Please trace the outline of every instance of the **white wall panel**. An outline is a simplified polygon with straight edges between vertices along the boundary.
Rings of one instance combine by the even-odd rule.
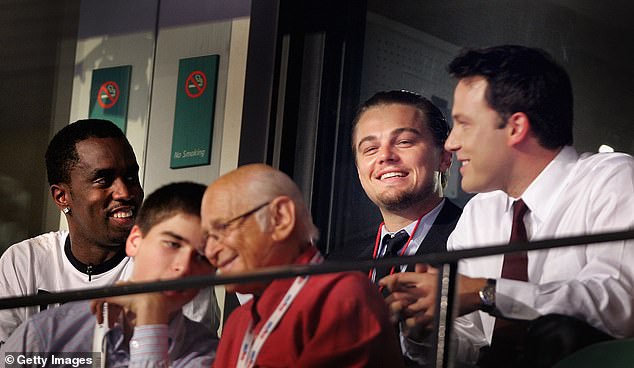
[[[232,21],[218,21],[213,23],[180,26],[160,29],[157,45],[156,60],[150,116],[150,125],[146,158],[145,190],[149,192],[162,185],[173,181],[190,180],[206,184],[218,176],[220,165],[220,154],[223,141],[222,136],[225,123],[225,106],[227,89]],[[172,135],[177,88],[178,68],[180,59],[213,54],[220,54],[218,72],[210,164],[196,167],[173,169],[169,167],[172,142]],[[238,126],[241,121],[234,121]]]
[[[133,148],[140,167],[140,178],[143,179],[148,126],[148,120],[155,40],[155,34],[158,0],[143,0],[131,2],[124,0],[116,0],[105,2],[94,0],[84,0],[81,4],[77,46],[76,51],[70,118],[70,122],[88,118],[92,75],[94,69],[127,65],[132,65],[127,118],[126,134]],[[64,216],[60,216],[60,228],[67,228]]]
[[[106,3],[95,0],[84,0],[81,4],[70,117],[70,122],[88,117],[92,71],[99,68],[132,65],[127,128],[126,134],[132,145],[141,169],[140,175],[145,192],[149,193],[164,184],[175,181],[188,180],[208,184],[222,172],[229,171],[237,166],[249,25],[250,0],[218,0],[203,2],[188,0],[139,0],[135,1],[115,0]],[[211,54],[220,54],[210,165],[170,170],[169,161],[174,115],[179,59]],[[67,227],[62,216],[61,228]]]

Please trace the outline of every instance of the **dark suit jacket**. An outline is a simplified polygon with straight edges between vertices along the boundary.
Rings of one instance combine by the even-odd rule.
[[[447,248],[447,240],[449,236],[454,229],[463,210],[446,198],[444,204],[428,233],[415,254],[419,255],[436,252],[444,252]],[[370,235],[367,240],[372,239],[371,241],[366,241],[361,244],[347,247],[343,249],[330,253],[327,258],[328,261],[338,261],[365,260],[372,259],[372,256],[375,244],[375,235]],[[405,366],[408,367],[422,368],[423,367],[410,360],[405,357]],[[406,271],[410,272],[414,271],[414,265],[408,265]],[[378,230],[378,223],[374,230]]]
[[[448,237],[454,229],[459,218],[463,210],[449,200],[445,199],[444,204],[431,228],[415,254],[420,255],[430,253],[447,251],[446,245]],[[356,246],[350,246],[332,253],[326,258],[331,261],[367,260],[371,259],[375,243],[363,244]],[[413,265],[409,265],[406,271],[413,271]]]

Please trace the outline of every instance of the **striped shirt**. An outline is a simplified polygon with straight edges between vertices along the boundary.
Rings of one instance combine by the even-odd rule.
[[[167,325],[148,325],[135,327],[130,343],[126,345],[121,324],[116,324],[106,335],[108,350],[106,355],[109,367],[210,367],[213,361],[218,341],[217,337],[202,324],[190,320],[180,313]],[[35,352],[66,352],[87,353],[92,351],[93,336],[96,323],[95,317],[91,314],[89,301],[69,303],[57,308],[47,310],[35,315],[18,327],[0,349],[0,357],[6,352],[22,353]],[[0,367],[4,366],[4,360],[0,358]]]

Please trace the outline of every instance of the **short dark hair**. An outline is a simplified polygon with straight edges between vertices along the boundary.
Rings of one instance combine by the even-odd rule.
[[[202,199],[206,189],[205,185],[187,181],[167,184],[157,189],[145,199],[140,209],[136,219],[136,224],[144,235],[145,235],[156,225],[178,214],[185,214],[200,217]]]
[[[352,126],[352,145],[353,153],[356,153],[356,147],[354,147],[354,133],[359,120],[362,114],[370,108],[382,105],[400,104],[412,106],[416,108],[422,112],[426,118],[428,127],[432,134],[434,142],[438,148],[444,149],[444,145],[450,130],[448,123],[443,113],[428,99],[416,93],[404,90],[393,90],[391,91],[381,91],[376,93],[362,104],[357,110]]]
[[[66,126],[57,132],[50,142],[45,155],[46,166],[49,185],[61,183],[70,183],[70,173],[72,169],[79,161],[79,157],[76,150],[76,144],[90,138],[120,138],[124,139],[128,146],[132,149],[125,135],[120,128],[110,121],[98,119],[79,120]]]
[[[358,108],[352,124],[351,142],[353,153],[356,162],[355,134],[356,128],[362,114],[371,108],[382,105],[401,104],[411,106],[421,111],[425,117],[426,125],[432,134],[433,140],[435,144],[440,150],[444,150],[444,144],[449,134],[450,128],[445,116],[439,108],[426,98],[416,93],[404,90],[394,90],[390,91],[381,91],[376,93],[362,104]],[[441,173],[441,184],[444,188],[447,182],[446,172]]]
[[[522,112],[528,116],[532,130],[543,147],[553,149],[573,143],[573,99],[571,83],[567,72],[544,50],[516,45],[503,45],[494,47],[465,49],[449,64],[448,70],[451,75],[459,79],[477,76],[483,76],[489,84],[485,95],[487,103],[500,115],[504,124],[513,113]]]

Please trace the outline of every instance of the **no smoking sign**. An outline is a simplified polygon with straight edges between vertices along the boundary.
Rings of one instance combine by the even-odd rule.
[[[101,107],[105,109],[113,107],[119,99],[120,92],[119,87],[116,82],[112,81],[107,81],[101,85],[98,91],[97,101]]]
[[[130,84],[132,69],[130,65],[111,67],[93,70],[90,92],[90,103],[89,118],[94,119],[103,119],[112,121],[124,132],[126,131]]]
[[[197,98],[201,96],[204,92],[207,86],[207,80],[205,74],[201,71],[197,70],[190,73],[186,80],[185,85],[185,91],[187,95],[191,98]]]
[[[181,59],[179,59],[178,78],[175,85],[176,95],[170,162],[170,169],[209,165],[211,157],[211,147],[218,75],[219,55],[207,55]]]

